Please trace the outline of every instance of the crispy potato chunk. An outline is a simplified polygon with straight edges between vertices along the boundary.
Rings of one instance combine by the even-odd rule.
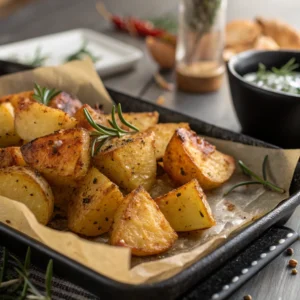
[[[163,215],[154,201],[146,191],[141,186],[127,195],[117,210],[114,219],[110,240],[111,245],[121,246],[130,248],[133,255],[140,256],[144,256],[158,254],[167,251],[177,239],[177,235]]]
[[[77,127],[81,127],[86,129],[89,131],[93,131],[95,130],[89,123],[86,118],[84,114],[84,109],[86,108],[95,122],[98,124],[100,124],[110,127],[110,126],[105,115],[97,112],[87,104],[85,104],[75,113],[74,117],[77,121]]]
[[[154,133],[144,132],[131,135],[127,135],[121,138],[116,138],[108,142],[93,159],[93,163],[102,173],[119,186],[129,192],[141,185],[147,190],[149,190],[155,181],[156,173],[156,161],[153,142],[154,142]]]
[[[55,133],[36,139],[31,142],[26,144],[21,147],[21,151],[25,161],[28,165],[37,170],[52,184],[57,185],[74,185],[76,181],[81,180],[86,174],[89,168],[90,162],[90,151],[89,153],[90,139],[89,134],[84,128],[72,128],[74,129],[61,130]]]
[[[14,166],[6,168],[0,169],[0,195],[23,203],[31,210],[36,217],[39,222],[45,225],[49,222],[53,212],[53,195],[50,187],[43,177],[34,171],[26,167],[21,167]]]
[[[153,131],[155,134],[155,138],[154,143],[155,149],[156,159],[160,159],[163,158],[166,149],[168,144],[172,137],[175,132],[175,130],[179,128],[183,128],[190,129],[189,124],[187,123],[161,123],[153,126],[148,129],[147,131]]]
[[[97,236],[109,231],[112,224],[115,212],[123,200],[123,196],[118,187],[105,176],[99,172],[96,168],[92,168],[82,182],[75,195],[69,205],[68,224],[69,229],[77,233],[87,236]]]
[[[26,164],[23,157],[21,152],[20,147],[9,147],[1,149],[0,150],[0,168],[3,168],[11,166],[25,166]]]
[[[263,34],[273,39],[280,47],[280,48],[291,49],[300,49],[300,35],[297,29],[294,28],[288,24],[279,20],[275,19],[267,19],[260,17],[259,16],[256,20],[259,25],[261,26]]]
[[[67,115],[66,113],[60,110],[49,107],[32,100],[28,98],[17,98],[16,100],[12,99],[12,103],[15,109],[15,128],[17,133],[22,139],[26,141],[30,141],[36,138],[50,134],[58,130],[72,128],[76,126],[76,120]]]
[[[71,186],[65,185],[52,185],[51,188],[53,193],[54,199],[54,204],[56,212],[57,213],[58,213],[62,216],[67,216],[69,203],[74,196],[74,194],[76,190],[76,188]]]
[[[277,44],[273,38],[266,36],[260,36],[256,41],[254,45],[254,49],[261,50],[276,50],[280,49],[279,45]]]
[[[74,116],[77,110],[81,108],[82,106],[82,104],[80,100],[76,98],[65,92],[61,92],[50,101],[49,106],[50,107],[59,109],[63,111],[69,115],[70,116]]]
[[[11,103],[14,102],[18,101],[18,99],[28,98],[32,99],[33,91],[32,89],[31,91],[27,91],[19,93],[6,95],[1,97],[0,98],[0,103],[9,102]]]
[[[214,146],[205,141],[204,139],[199,137],[195,132],[182,128],[176,130],[176,131],[167,147],[163,160],[165,170],[173,181],[180,185],[184,184],[196,178],[203,189],[208,190],[218,187],[229,179],[232,175],[235,169],[235,162],[233,158],[216,150]]]
[[[153,111],[155,112],[151,112],[133,113],[134,112],[128,113],[123,113],[124,119],[131,124],[138,128],[140,132],[147,130],[149,127],[153,126],[158,123],[159,116],[159,112]],[[124,124],[120,121],[118,116],[116,113],[116,120],[120,127],[126,130],[130,129]],[[107,115],[107,119],[111,121],[111,115]]]
[[[156,199],[155,200],[164,215],[174,230],[178,232],[182,232],[194,230],[210,228],[216,224],[209,205],[206,199],[206,197],[197,180],[195,179],[182,186],[171,191],[167,194]]]
[[[0,104],[0,147],[5,147],[9,146],[16,145],[20,142],[20,137],[16,134],[15,129],[15,116],[13,107],[10,103],[6,102]]]
[[[261,28],[260,27],[256,22],[248,20],[236,20],[229,22],[226,26],[226,46],[232,46],[249,44],[253,44],[258,36],[259,36],[261,32]]]

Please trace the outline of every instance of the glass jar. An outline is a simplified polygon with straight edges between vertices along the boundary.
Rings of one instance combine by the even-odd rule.
[[[225,69],[223,58],[225,20],[226,16],[227,0],[180,0],[179,11],[179,28],[176,55],[176,71],[177,87],[182,90],[189,92],[201,93],[214,91],[219,89],[222,83],[223,76]]]

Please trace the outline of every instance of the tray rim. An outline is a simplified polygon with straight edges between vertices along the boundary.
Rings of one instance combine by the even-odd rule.
[[[158,282],[152,283],[133,284],[123,283],[110,278],[97,272],[62,254],[16,230],[1,222],[0,223],[0,235],[5,234],[19,242],[23,242],[38,251],[49,256],[75,270],[106,287],[113,289],[116,294],[122,295],[127,292],[136,293],[129,299],[138,299],[137,296],[146,295],[145,299],[152,295],[153,297],[153,291],[164,293],[168,290],[166,295],[170,296],[170,293],[175,293],[179,291],[177,286],[186,282],[184,289],[181,293],[182,294],[198,282],[202,280],[204,276],[199,276],[199,271],[207,265],[213,265],[210,269],[209,273],[214,271],[214,265],[219,265],[215,263],[220,258],[224,263],[230,258],[237,254],[241,249],[230,253],[230,255],[225,256],[224,248],[234,248],[244,236],[251,236],[250,243],[266,230],[279,221],[295,209],[300,203],[300,188],[273,210],[234,234],[225,241],[216,247],[213,251],[189,266],[182,271],[167,279]],[[176,111],[163,107],[164,110],[192,119],[205,125],[209,126],[213,129],[218,129],[231,135],[238,139],[244,136],[247,140],[251,140],[258,144],[272,148],[278,148],[278,147],[248,136],[215,126],[195,118],[188,116]],[[161,109],[162,107],[144,100],[124,94],[120,92],[108,88],[109,93],[118,94],[123,96],[148,105],[155,109]],[[95,293],[95,289],[89,289],[90,291]],[[204,258],[206,263],[203,264]],[[205,276],[209,275],[205,272]],[[77,284],[80,285],[79,280]]]

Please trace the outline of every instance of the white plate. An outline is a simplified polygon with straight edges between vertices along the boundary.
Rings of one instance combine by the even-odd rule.
[[[95,67],[99,74],[103,76],[114,74],[118,72],[123,71],[134,66],[143,55],[141,51],[136,48],[97,32],[89,29],[76,29],[35,38],[13,43],[0,46],[0,59],[13,60],[15,56],[21,64],[33,58],[37,48],[41,48],[41,54],[50,57],[45,61],[44,65],[49,66],[63,64],[67,56],[79,50],[85,40],[87,43],[87,49],[95,56],[101,58],[95,63]]]

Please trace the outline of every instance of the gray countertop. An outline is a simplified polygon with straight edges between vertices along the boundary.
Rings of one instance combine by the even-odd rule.
[[[11,42],[70,29],[82,27],[88,28],[103,32],[108,35],[140,48],[144,53],[144,57],[133,70],[108,78],[102,79],[107,87],[135,96],[140,97],[151,102],[155,102],[158,96],[163,94],[166,99],[165,106],[233,131],[239,131],[240,127],[232,106],[228,84],[226,78],[219,92],[202,95],[191,95],[180,92],[164,92],[153,82],[153,75],[158,69],[147,53],[143,40],[131,37],[123,33],[115,32],[98,14],[95,9],[95,1],[91,0],[41,0],[32,3],[9,17],[0,21],[0,44]],[[281,255],[236,292],[230,299],[237,300],[248,294],[252,295],[253,300],[293,300],[300,299],[300,291],[299,276],[291,276],[287,266],[288,257]],[[228,6],[227,19],[244,18],[252,18],[258,15],[273,17],[279,17],[286,20],[293,25],[300,28],[300,21],[299,16],[300,0],[254,0],[250,1],[236,0],[228,0]],[[159,16],[169,13],[176,13],[178,1],[174,0],[125,0],[105,0],[104,2],[108,9],[115,13],[119,13],[123,15],[132,15],[146,18]],[[300,222],[300,207],[294,214],[287,225],[299,232]],[[294,258],[300,260],[300,242],[293,245],[295,252]],[[173,74],[167,74],[168,79]]]

